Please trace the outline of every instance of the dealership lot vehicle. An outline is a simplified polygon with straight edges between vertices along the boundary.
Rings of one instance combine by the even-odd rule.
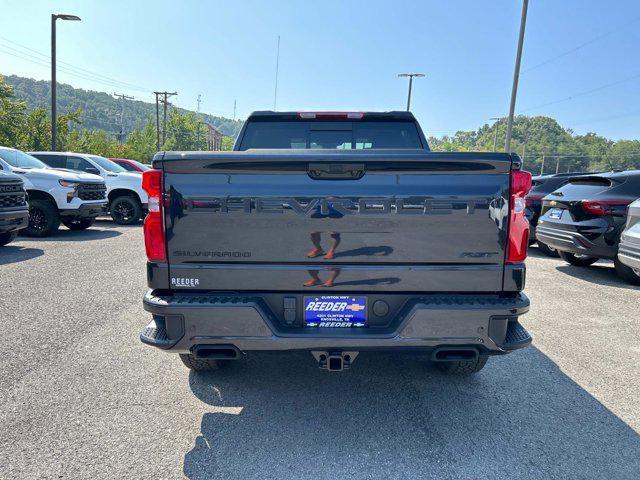
[[[105,182],[97,175],[52,169],[34,157],[15,149],[0,147],[0,168],[4,171],[13,173],[20,177],[28,194],[29,208],[29,224],[22,232],[31,236],[44,237],[56,232],[61,222],[70,229],[82,230],[90,227],[97,216],[104,212],[107,204]]]
[[[502,355],[531,344],[531,337],[517,319],[529,309],[529,299],[523,294],[528,227],[524,214],[524,197],[530,186],[530,174],[521,170],[518,156],[500,153],[431,153],[415,119],[410,113],[260,112],[249,117],[238,139],[235,152],[166,152],[155,155],[154,170],[143,173],[143,182],[151,200],[144,228],[150,289],[143,302],[154,318],[140,336],[143,342],[180,355],[187,366],[195,370],[217,368],[221,362],[241,357],[245,352],[309,350],[322,368],[337,372],[349,367],[361,351],[401,350],[426,352],[445,371],[464,374],[479,372],[491,355]]]
[[[580,269],[532,251],[527,260],[527,292],[532,308],[521,320],[536,339],[533,346],[508,356],[492,358],[489,366],[472,378],[450,378],[428,364],[429,356],[361,352],[353,368],[341,375],[325,375],[308,353],[253,354],[214,373],[186,373],[179,358],[139,344],[138,333],[148,320],[139,298],[145,293],[143,229],[122,227],[99,219],[91,230],[73,233],[63,228],[53,241],[20,237],[0,254],[0,311],[5,335],[13,341],[12,351],[0,364],[0,478],[289,478],[294,470],[298,479],[343,478],[346,471],[351,478],[468,478],[470,468],[488,478],[538,480],[542,478],[635,478],[640,466],[640,363],[636,362],[640,328],[637,318],[640,290],[617,278],[611,262],[599,261],[590,269]],[[93,268],[82,268],[89,257]],[[308,454],[318,448],[321,455]]]
[[[126,225],[137,224],[144,214],[147,206],[148,198],[142,187],[140,175],[129,172],[109,159],[95,155],[70,152],[31,152],[31,154],[53,168],[67,169],[99,175],[104,179],[107,188],[108,210],[116,223]]]
[[[538,247],[545,254],[556,257],[558,256],[556,249],[538,240],[536,236],[536,229],[542,208],[542,198],[564,184],[572,177],[584,174],[583,172],[570,172],[568,173],[561,173],[542,175],[536,176],[532,178],[532,187],[525,198],[526,204],[525,214],[530,224],[530,230],[529,235],[530,245],[537,241]]]
[[[151,167],[134,160],[118,158],[110,158],[110,160],[124,168],[126,170],[133,173],[142,173],[150,169]]]
[[[640,278],[640,198],[628,206],[627,221],[624,229],[622,233],[618,251],[618,261],[632,270],[633,276],[628,277],[633,281]]]
[[[6,245],[15,239],[19,231],[27,227],[29,216],[26,192],[22,181],[19,176],[13,174],[0,171],[0,246]]]
[[[580,176],[571,178],[568,183],[544,198],[542,210],[537,229],[537,237],[545,243],[557,249],[561,257],[572,265],[581,266],[591,265],[601,258],[614,260],[616,270],[621,277],[631,283],[640,284],[640,277],[634,269],[621,262],[618,258],[618,249],[621,235],[626,223],[628,205],[640,196],[640,171],[623,171]]]

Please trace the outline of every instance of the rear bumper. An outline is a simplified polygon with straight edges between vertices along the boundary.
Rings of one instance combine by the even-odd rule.
[[[603,236],[599,236],[600,242],[596,243],[577,231],[550,226],[551,224],[545,222],[544,224],[539,223],[536,230],[536,238],[542,242],[561,251],[584,255],[589,255],[600,258],[607,258],[611,259],[615,258],[617,250],[615,245],[609,245],[604,242]]]
[[[197,345],[232,345],[242,351],[326,350],[326,349],[421,350],[429,351],[440,346],[471,346],[487,354],[502,354],[530,345],[532,338],[518,322],[518,317],[529,310],[529,299],[521,293],[509,298],[501,298],[496,295],[428,295],[417,298],[408,304],[394,331],[378,333],[372,328],[336,329],[299,328],[294,331],[281,331],[260,298],[240,295],[221,296],[197,294],[161,295],[149,290],[143,299],[144,309],[153,314],[153,319],[140,335],[142,342],[176,353],[188,353]]]
[[[618,250],[618,259],[624,264],[635,269],[640,269],[640,236],[633,236],[625,232],[622,236]]]
[[[27,209],[23,210],[5,211],[0,211],[0,233],[6,233],[25,228],[28,226],[29,213]]]
[[[75,209],[66,209],[60,210],[60,216],[63,217],[88,218],[93,218],[106,213],[107,203],[106,199],[104,202],[90,203],[86,203],[82,204],[79,208]]]

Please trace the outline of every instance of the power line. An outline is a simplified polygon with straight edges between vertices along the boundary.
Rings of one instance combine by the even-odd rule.
[[[525,69],[520,75],[523,75],[533,70],[548,64],[573,53],[612,34],[616,33],[634,23],[640,21],[640,16],[626,23],[621,26],[603,33],[584,42],[566,51],[556,55],[546,60]]]
[[[65,69],[69,74],[100,83],[109,82],[110,86],[115,86],[112,84],[118,84],[121,88],[124,87],[145,92],[149,92],[152,90],[128,82],[124,82],[92,71],[81,67],[76,66],[68,62],[57,60],[57,63],[66,65]],[[0,36],[1,39],[24,50],[35,53],[37,56],[25,52],[6,44],[0,43],[4,48],[8,48],[21,55],[30,57],[33,61],[23,57],[17,57],[28,61],[44,63],[46,67],[50,65],[50,56],[2,36]],[[17,55],[5,51],[4,53],[15,56]]]
[[[592,89],[576,93],[567,97],[542,104],[519,111],[522,113],[552,105],[572,100],[578,97],[584,96],[600,91],[604,89],[624,83],[635,79],[640,78],[640,73],[632,76],[610,83],[593,88]]]

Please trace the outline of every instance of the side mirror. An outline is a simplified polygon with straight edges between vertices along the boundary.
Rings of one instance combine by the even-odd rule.
[[[93,167],[89,167],[85,169],[86,173],[88,173],[96,175],[100,175],[100,171],[97,168]]]

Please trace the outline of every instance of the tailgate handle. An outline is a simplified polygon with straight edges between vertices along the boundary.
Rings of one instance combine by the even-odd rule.
[[[365,170],[365,165],[361,163],[309,163],[308,168],[308,174],[311,178],[320,180],[324,179],[328,180],[333,179],[358,179],[364,176]]]

